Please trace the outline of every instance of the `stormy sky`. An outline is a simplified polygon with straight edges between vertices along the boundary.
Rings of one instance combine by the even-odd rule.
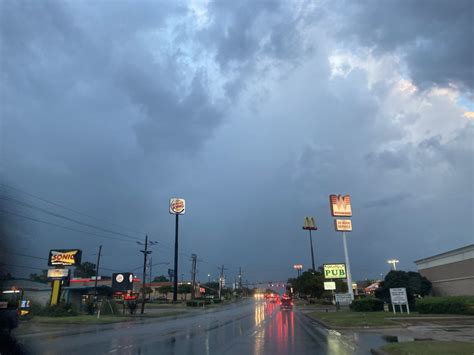
[[[390,269],[385,260],[397,257],[400,269],[417,269],[412,261],[474,242],[474,143],[473,1],[236,1],[0,1],[1,46],[0,51],[0,139],[2,239],[9,257],[7,265],[15,275],[27,275],[46,267],[46,257],[50,248],[82,248],[83,260],[95,262],[98,245],[103,245],[102,272],[139,270],[143,258],[135,241],[146,235],[160,243],[153,247],[153,263],[171,263],[153,266],[153,274],[164,274],[173,263],[174,217],[168,214],[169,197],[185,197],[188,211],[180,219],[180,271],[189,279],[190,253],[198,254],[198,279],[216,278],[220,264],[225,264],[228,283],[233,281],[241,265],[245,281],[285,280],[294,274],[293,263],[310,266],[309,236],[301,229],[304,216],[313,215],[320,230],[313,234],[316,264],[344,261],[342,237],[334,231],[328,200],[328,194],[351,194],[354,230],[348,237],[353,279],[376,278]]]

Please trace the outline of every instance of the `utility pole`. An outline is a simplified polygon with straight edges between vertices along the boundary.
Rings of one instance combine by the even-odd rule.
[[[98,296],[97,287],[99,273],[99,269],[101,254],[102,245],[100,245],[99,248],[97,259],[95,276],[94,293],[94,302],[96,308],[98,299],[97,301]]]
[[[219,299],[221,299],[222,289],[224,278],[224,270],[228,270],[226,268],[225,269],[223,264],[221,268],[220,268],[219,285],[219,289],[218,293]]]
[[[242,289],[242,276],[241,267],[239,267],[238,283],[238,287],[241,291]]]
[[[195,298],[195,286],[196,272],[197,260],[197,256],[196,254],[192,254],[191,256],[192,266],[191,274],[192,278],[192,284],[191,299],[194,300]]]
[[[152,257],[150,257],[149,266],[149,283],[151,286],[152,278],[152,265],[153,267],[152,261]]]
[[[143,273],[142,286],[142,297],[141,314],[144,314],[145,303],[146,283],[146,278],[147,258],[148,254],[150,254],[153,252],[148,250],[148,245],[152,246],[153,245],[157,243],[157,242],[152,241],[148,242],[148,235],[146,235],[145,242],[144,244],[139,242],[137,242],[137,244],[142,245],[144,245],[144,250],[140,250],[144,255]]]

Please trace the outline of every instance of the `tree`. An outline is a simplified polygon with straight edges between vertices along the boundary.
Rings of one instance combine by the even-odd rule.
[[[324,285],[323,287],[324,278],[323,273],[319,271],[305,271],[300,277],[291,280],[294,291],[299,293],[301,295],[307,295],[311,297],[319,298],[323,295],[324,291]]]
[[[89,278],[93,276],[95,276],[96,269],[96,265],[94,263],[88,262],[84,262],[78,265],[77,265],[75,270],[74,271],[74,276],[76,277],[85,278]]]
[[[192,286],[187,284],[183,284],[178,286],[178,293],[182,295],[184,294],[184,300],[186,300],[186,295],[192,291]]]
[[[168,278],[166,276],[162,275],[158,276],[156,276],[153,280],[153,282],[168,282]]]
[[[399,270],[396,271],[392,270],[386,275],[385,279],[381,283],[379,288],[375,292],[376,297],[383,300],[388,303],[390,302],[390,288],[406,288],[408,300],[412,304],[417,296],[427,296],[431,291],[431,282],[417,272],[407,272]]]
[[[165,285],[167,286],[162,286],[158,288],[158,289],[160,293],[165,295],[165,298],[167,298],[168,293],[174,292],[173,291],[173,287],[169,285]]]
[[[200,286],[205,288],[205,294],[207,295],[218,296],[219,284],[218,282],[209,282],[204,284],[203,284]]]
[[[40,274],[33,273],[29,275],[30,280],[43,283],[47,283],[48,282],[47,275],[47,269],[43,269]]]

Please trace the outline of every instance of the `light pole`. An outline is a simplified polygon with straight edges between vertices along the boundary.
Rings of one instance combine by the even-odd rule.
[[[211,274],[206,275],[208,276],[208,283],[210,283],[210,280]]]
[[[305,230],[309,230],[310,240],[311,255],[312,265],[312,270],[315,271],[314,254],[313,250],[312,235],[311,231],[313,230],[317,230],[317,228],[315,224],[314,218],[312,217],[306,216],[308,217],[305,217],[303,229]]]
[[[392,260],[388,260],[387,263],[392,265],[394,271],[396,271],[397,270],[396,265],[398,262],[399,264],[399,260],[395,259],[390,259]]]
[[[301,264],[296,264],[292,267],[296,270],[297,270],[297,277],[300,277],[301,275],[301,271],[303,267],[303,265]]]

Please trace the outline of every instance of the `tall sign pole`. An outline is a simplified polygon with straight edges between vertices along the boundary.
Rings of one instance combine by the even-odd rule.
[[[312,269],[313,271],[317,270],[315,268],[314,255],[312,239],[312,230],[317,230],[317,227],[316,227],[314,218],[312,217],[306,216],[308,217],[305,217],[303,228],[305,230],[309,230],[310,240],[311,257],[312,263]]]
[[[175,302],[177,301],[178,285],[178,243],[179,223],[179,214],[175,214],[175,239],[174,260],[174,268],[173,289],[173,301]]]
[[[173,295],[173,301],[177,303],[178,285],[178,243],[179,221],[179,215],[185,213],[185,200],[178,198],[171,198],[169,205],[169,213],[175,215],[175,239],[174,262]]]
[[[352,279],[351,275],[349,257],[347,245],[346,236],[346,232],[343,232],[343,242],[345,259],[346,267],[347,279],[348,287],[348,291],[351,296],[352,300],[354,297],[352,285]]]
[[[348,291],[352,300],[354,299],[352,284],[352,280],[350,268],[350,264],[346,236],[346,232],[352,232],[352,221],[349,219],[335,219],[334,221],[335,227],[336,232],[342,232],[343,236],[343,243],[346,267]],[[333,217],[352,217],[351,199],[349,195],[330,195],[329,198],[330,203],[331,213]]]

